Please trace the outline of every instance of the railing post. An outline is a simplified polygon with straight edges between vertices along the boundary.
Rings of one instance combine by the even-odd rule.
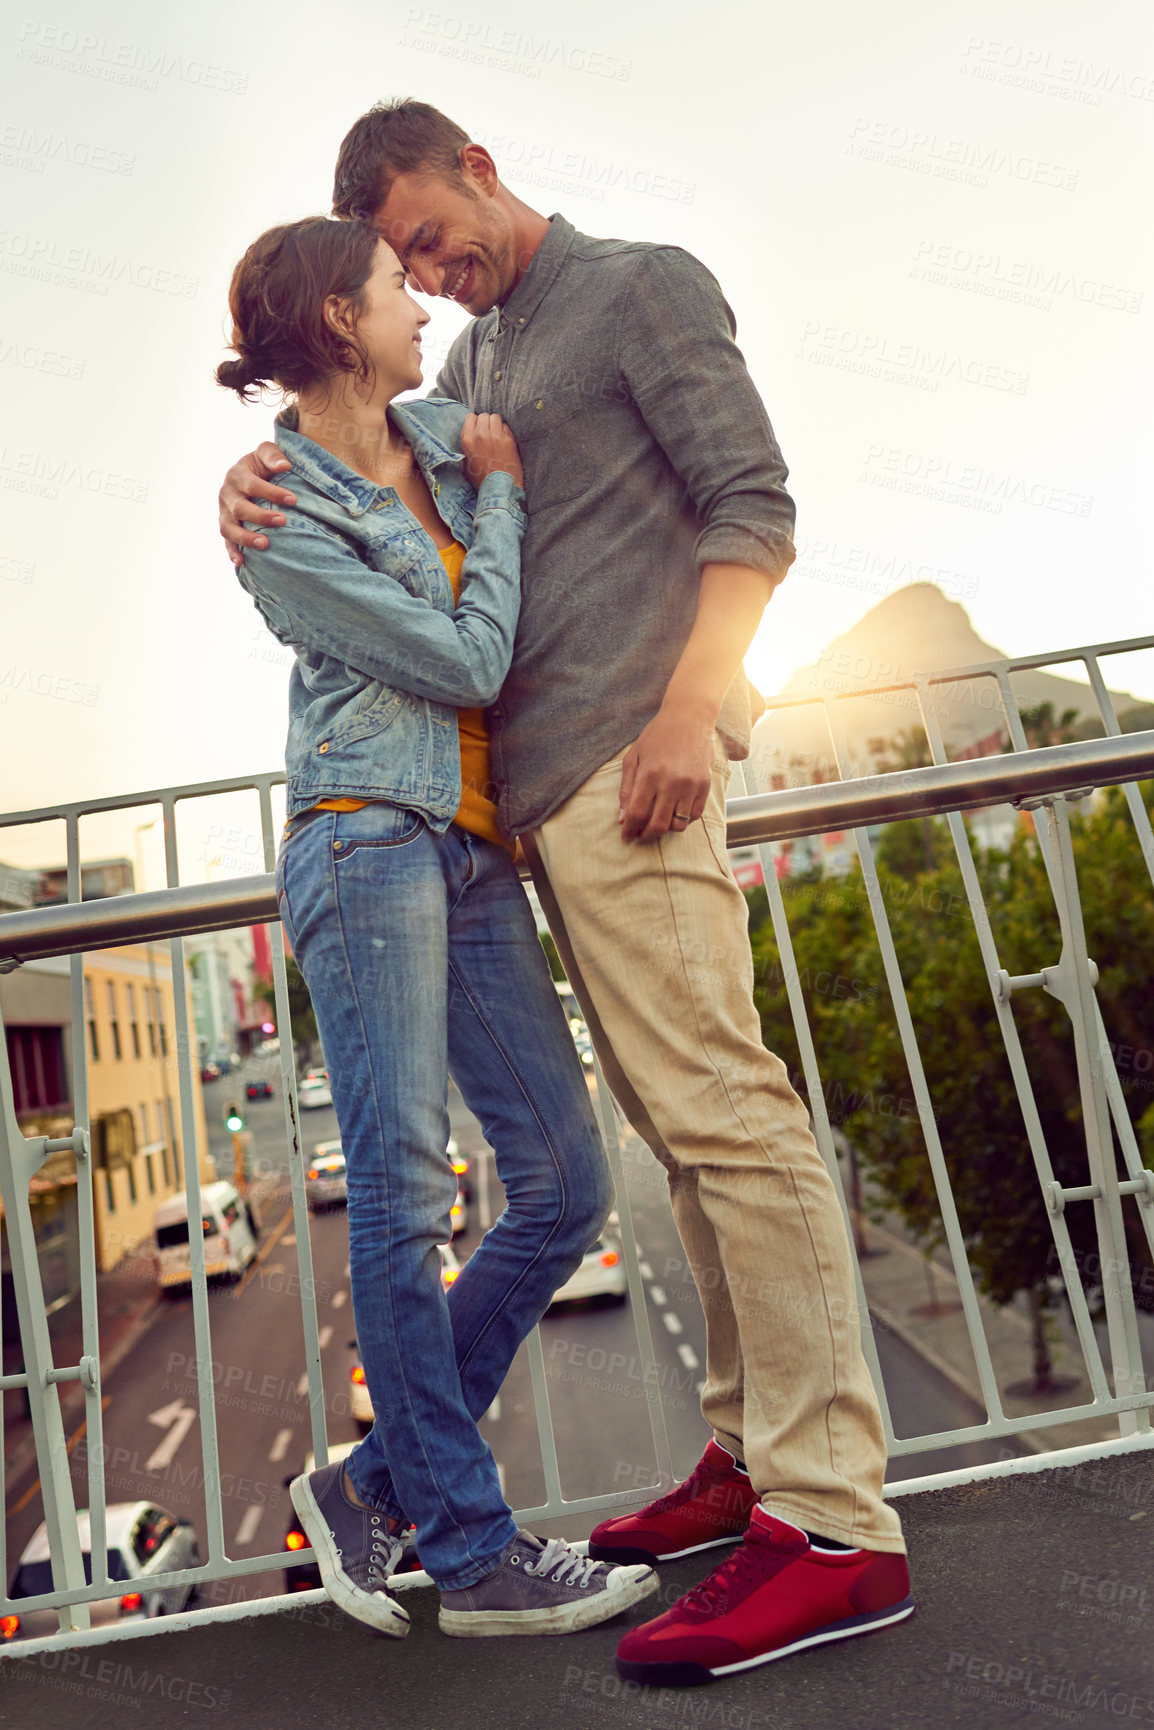
[[[69,1139],[54,1142],[45,1137],[25,1138],[16,1117],[3,1020],[0,1014],[0,1182],[27,1385],[55,1590],[62,1593],[86,1584],[58,1388],[51,1376],[54,1367],[29,1198],[30,1181],[52,1151],[73,1147],[83,1170],[88,1137],[84,1131],[75,1131]],[[62,1632],[86,1630],[91,1626],[87,1603],[57,1608]]]
[[[1066,800],[1051,799],[1044,802],[1050,851],[1050,872],[1062,937],[1062,953],[1057,968],[1047,969],[1046,989],[1063,1003],[1072,1025],[1090,1181],[1098,1192],[1093,1198],[1115,1395],[1120,1400],[1143,1394],[1146,1386],[1129,1265],[1116,1160],[1095,1007],[1094,981],[1088,956]],[[1119,1412],[1119,1432],[1124,1435],[1150,1430],[1147,1408]]]

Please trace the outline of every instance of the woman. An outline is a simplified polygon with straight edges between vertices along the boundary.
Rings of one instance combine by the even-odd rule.
[[[409,295],[397,256],[365,225],[315,218],[268,231],[236,266],[230,296],[237,359],[218,368],[217,380],[247,400],[262,385],[287,395],[276,438],[293,463],[296,503],[271,547],[251,551],[238,575],[274,634],[297,652],[289,686],[288,819],[276,870],[280,913],[314,1001],[347,1162],[351,1284],[357,1332],[376,1423],[348,1460],[295,1479],[291,1494],[332,1598],[350,1613],[386,1633],[404,1635],[409,1617],[384,1587],[412,1520],[423,1563],[441,1590],[440,1626],[450,1634],[563,1632],[605,1619],[657,1587],[651,1569],[598,1565],[561,1543],[517,1531],[476,1421],[497,1394],[517,1347],[602,1228],[613,1188],[572,1041],[490,793],[484,714],[508,669],[517,614],[524,499],[518,448],[501,421],[444,400],[394,401],[421,382],[420,332],[429,317]],[[447,1158],[449,1070],[493,1147],[508,1204],[445,1298],[438,1245],[448,1240],[455,1181]]]

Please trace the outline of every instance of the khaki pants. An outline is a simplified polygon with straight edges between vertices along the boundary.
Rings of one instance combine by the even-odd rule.
[[[624,843],[616,821],[621,757],[603,766],[525,842],[538,893],[610,1085],[625,1113],[667,1171],[674,1218],[702,1301],[707,1326],[707,1377],[701,1407],[718,1440],[744,1460],[765,1506],[776,1515],[845,1543],[894,1552],[904,1548],[897,1514],[882,1499],[885,1451],[878,1407],[861,1348],[849,1243],[835,1192],[783,1063],[764,1048],[755,1007],[746,904],[727,863],[725,799],[729,768],[720,749],[704,818],[654,843]]]

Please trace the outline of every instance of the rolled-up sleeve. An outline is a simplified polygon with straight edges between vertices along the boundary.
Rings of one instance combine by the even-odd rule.
[[[715,278],[702,264],[677,247],[647,249],[625,293],[619,329],[619,366],[637,408],[687,489],[702,526],[694,549],[699,569],[712,562],[749,565],[779,583],[796,556],[793,542],[794,504],[784,485],[788,473],[765,409],[735,341],[735,320]]]

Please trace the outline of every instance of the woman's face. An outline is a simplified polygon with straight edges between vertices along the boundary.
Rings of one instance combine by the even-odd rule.
[[[402,391],[415,388],[422,383],[420,331],[429,321],[429,313],[415,301],[406,288],[405,272],[392,248],[382,241],[377,244],[373,271],[363,291],[360,311],[333,297],[330,301],[331,314],[346,328],[354,327],[356,339],[364,351],[375,376],[375,392],[387,393],[390,399]]]

